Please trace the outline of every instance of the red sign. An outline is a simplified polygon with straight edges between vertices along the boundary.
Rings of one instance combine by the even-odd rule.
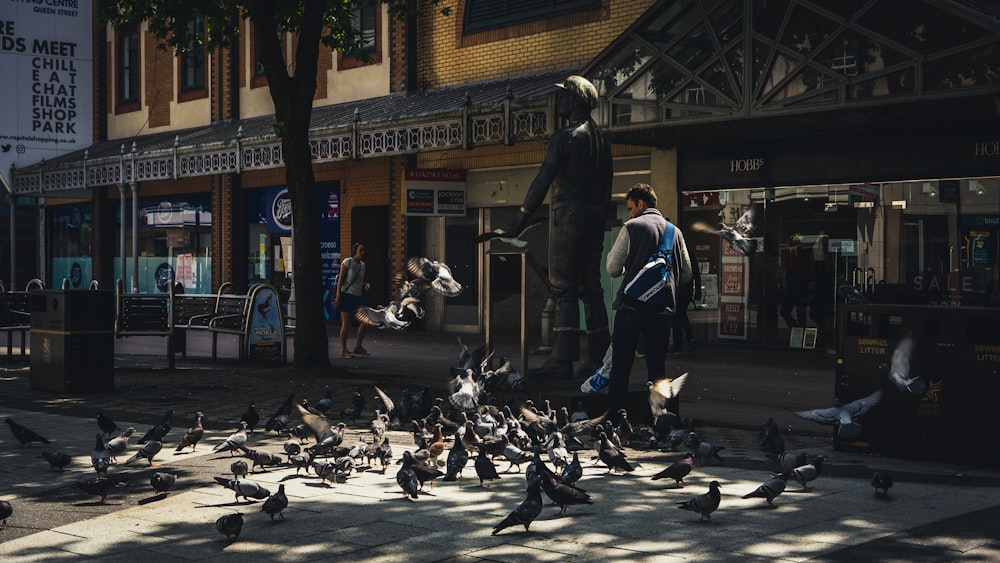
[[[724,296],[743,296],[745,292],[744,281],[744,263],[723,262],[721,265],[722,271],[720,293]]]

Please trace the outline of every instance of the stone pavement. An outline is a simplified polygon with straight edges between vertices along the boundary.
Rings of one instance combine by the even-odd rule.
[[[373,358],[332,361],[333,369],[308,371],[272,366],[247,368],[206,359],[205,342],[191,342],[190,359],[167,371],[164,340],[152,338],[116,342],[116,392],[111,394],[75,395],[30,390],[30,373],[25,364],[8,364],[0,373],[0,419],[8,416],[53,439],[50,447],[17,448],[9,432],[0,428],[0,498],[14,502],[16,512],[0,535],[0,556],[5,560],[233,560],[249,556],[265,560],[312,560],[499,561],[558,560],[700,561],[807,560],[834,561],[939,561],[1000,559],[998,475],[987,469],[835,451],[827,429],[789,417],[791,410],[825,405],[832,394],[830,359],[820,354],[774,360],[766,354],[735,348],[702,349],[688,357],[670,357],[670,369],[692,371],[681,412],[701,419],[700,435],[724,447],[725,465],[696,468],[682,489],[647,478],[681,455],[670,452],[628,450],[640,467],[631,474],[608,474],[602,466],[587,466],[581,484],[593,497],[594,505],[571,506],[564,517],[548,506],[528,532],[513,527],[491,537],[491,528],[524,499],[524,476],[511,473],[481,490],[470,463],[459,483],[440,483],[416,502],[405,502],[394,479],[396,468],[355,472],[342,483],[322,487],[317,477],[282,468],[251,476],[273,491],[283,482],[291,502],[284,521],[271,522],[256,503],[234,503],[231,492],[213,483],[210,476],[228,474],[229,454],[211,454],[210,447],[228,435],[251,399],[265,419],[288,393],[316,401],[329,386],[337,409],[347,405],[347,397],[358,388],[369,395],[373,383],[394,395],[404,386],[441,388],[458,350],[452,335],[374,333],[366,344]],[[144,464],[114,470],[134,476],[131,485],[111,494],[108,506],[98,505],[71,484],[92,476],[89,460],[98,408],[143,432],[168,408],[175,409],[174,428],[153,468],[177,473],[179,487],[161,500],[154,497]],[[772,465],[756,446],[756,426],[773,415],[784,431],[789,450],[826,455],[827,464],[813,492],[800,492],[794,483],[770,511],[762,499],[739,499],[766,479]],[[706,490],[711,479],[722,483],[723,501],[710,523],[699,524],[697,516],[674,505]],[[196,454],[174,455],[172,446],[197,409],[205,412],[208,432]],[[233,510],[247,514],[243,536],[231,544],[213,529],[216,517]],[[868,481],[874,468],[892,470],[897,480],[887,499],[876,498]],[[70,452],[75,460],[64,473],[50,472],[37,454],[48,449]],[[250,438],[250,447],[278,453],[283,438],[260,435]],[[406,432],[390,432],[396,460],[414,443]],[[55,521],[48,530],[32,528],[34,520]],[[371,413],[370,406],[354,430],[362,430]],[[580,452],[586,464],[592,453]]]

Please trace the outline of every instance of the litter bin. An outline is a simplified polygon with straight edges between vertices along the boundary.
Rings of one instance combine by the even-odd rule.
[[[35,290],[30,295],[31,328],[30,383],[33,389],[70,393],[111,392],[114,388],[114,294],[108,290]]]

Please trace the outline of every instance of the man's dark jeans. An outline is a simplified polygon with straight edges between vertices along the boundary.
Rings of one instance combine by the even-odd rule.
[[[636,348],[641,334],[646,344],[645,357],[649,381],[655,381],[665,376],[665,363],[669,330],[672,319],[670,315],[644,312],[629,308],[622,308],[615,313],[612,338],[613,352],[607,406],[613,418],[618,409],[627,407],[629,378],[635,357]]]

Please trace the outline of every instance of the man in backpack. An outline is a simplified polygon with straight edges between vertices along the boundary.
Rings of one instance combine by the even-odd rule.
[[[607,411],[614,413],[627,406],[628,384],[638,342],[641,334],[647,344],[645,357],[649,382],[665,377],[666,344],[673,313],[671,309],[656,312],[638,309],[624,303],[622,293],[626,283],[622,283],[612,305],[615,314],[612,335],[612,356],[610,377],[606,379],[595,373],[588,381],[595,392],[608,387]],[[624,223],[606,259],[606,269],[611,277],[623,277],[627,283],[645,266],[648,259],[658,248],[668,222],[656,208],[657,197],[650,185],[641,183],[632,187],[625,197],[630,219]],[[676,296],[678,285],[692,279],[692,268],[682,232],[674,226],[672,251],[673,255],[670,283],[672,294]]]

